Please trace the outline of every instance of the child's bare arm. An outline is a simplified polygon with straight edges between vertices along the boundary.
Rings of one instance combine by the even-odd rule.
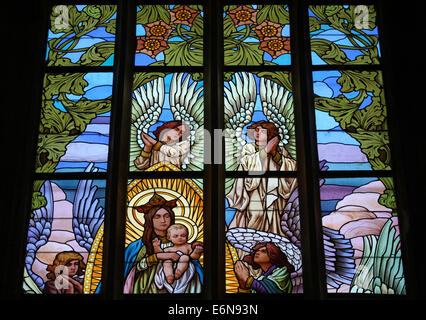
[[[196,245],[193,249],[191,253],[190,254],[191,259],[196,260],[198,260],[201,256],[201,255],[203,252],[203,247],[199,245]]]

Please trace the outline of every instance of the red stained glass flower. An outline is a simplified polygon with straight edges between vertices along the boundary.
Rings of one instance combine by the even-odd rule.
[[[282,30],[284,26],[270,21],[265,20],[264,22],[252,29],[258,36],[260,41],[264,40],[265,38],[276,37],[281,37]]]
[[[198,10],[193,9],[185,5],[183,5],[170,10],[169,11],[171,20],[170,21],[171,25],[172,23],[179,24],[184,24],[190,26],[191,26],[194,20],[199,13],[200,15],[200,11]]]
[[[146,37],[154,38],[159,39],[163,39],[167,40],[171,33],[175,28],[171,27],[163,21],[159,20],[154,22],[144,25],[144,26],[146,33]]]
[[[264,38],[264,39],[260,44],[259,49],[269,53],[274,59],[281,55],[285,54],[290,52],[290,38],[286,37],[272,37],[268,38]]]
[[[148,55],[153,58],[154,58],[158,55],[157,54],[163,51],[169,47],[164,39],[154,37],[140,36],[142,37],[137,37],[137,40],[136,53],[144,53]]]
[[[250,24],[255,24],[256,22],[256,17],[258,10],[253,9],[243,5],[240,6],[226,13],[230,16],[234,23],[236,27],[243,25]]]

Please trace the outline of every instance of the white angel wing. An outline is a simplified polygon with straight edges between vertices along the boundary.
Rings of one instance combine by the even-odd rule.
[[[191,147],[189,152],[183,160],[182,168],[192,170],[201,170],[203,167],[204,153],[204,138],[203,134],[204,124],[204,105],[203,86],[197,88],[200,82],[194,81],[190,84],[191,75],[183,73],[175,73],[172,78],[170,86],[170,107],[175,120],[183,121],[190,129],[190,133],[188,138]]]
[[[229,89],[225,86],[224,89],[225,133],[225,162],[228,166],[227,170],[234,170],[237,168],[242,148],[246,143],[246,141],[243,135],[243,127],[251,122],[255,105],[257,92],[255,79],[252,73],[244,72],[239,72],[234,75],[235,81],[228,81]]]
[[[279,131],[280,139],[279,146],[285,147],[288,152],[294,159],[296,158],[295,135],[294,119],[293,96],[287,89],[282,86],[280,86],[276,83],[264,78],[260,78],[259,91],[260,89],[260,97],[262,104],[263,111],[268,120],[276,125]]]
[[[226,236],[231,245],[238,249],[248,252],[252,252],[253,247],[257,244],[263,242],[272,242],[279,247],[282,252],[286,255],[288,260],[294,267],[296,271],[301,268],[302,264],[302,257],[300,249],[286,238],[277,234],[266,232],[261,231],[249,228],[232,228],[227,231]]]
[[[165,92],[164,85],[164,79],[161,76],[145,84],[133,91],[132,105],[131,126],[130,153],[130,165],[131,169],[136,169],[133,162],[135,158],[139,156],[144,146],[141,136],[142,132],[147,133],[150,126],[156,123],[158,120],[162,111],[162,107],[164,103]]]

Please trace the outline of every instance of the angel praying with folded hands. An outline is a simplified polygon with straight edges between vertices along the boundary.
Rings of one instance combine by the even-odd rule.
[[[190,141],[187,139],[189,135],[190,131],[189,127],[181,121],[175,121],[177,120],[167,122],[157,128],[153,133],[155,135],[156,139],[155,139],[146,133],[142,132],[140,136],[144,144],[144,147],[140,155],[134,161],[136,168],[140,170],[143,170],[153,165],[163,161],[168,162],[180,168],[182,167],[183,161],[189,152],[190,150]]]

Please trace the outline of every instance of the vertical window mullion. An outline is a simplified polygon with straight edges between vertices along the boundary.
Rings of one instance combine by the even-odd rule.
[[[315,123],[315,117],[313,105],[312,70],[310,59],[310,47],[308,9],[307,1],[292,1],[290,5],[290,20],[292,36],[293,82],[294,87],[297,152],[300,206],[300,214],[302,243],[303,277],[304,292],[307,298],[316,299],[324,297],[326,289],[325,284],[325,274],[319,193],[318,160],[316,144]]]
[[[101,288],[105,297],[111,299],[117,299],[122,295],[123,277],[124,242],[124,231],[126,199],[129,146],[131,95],[133,84],[133,57],[135,33],[136,5],[133,1],[120,0],[118,4],[117,23],[117,34],[113,99],[111,109],[112,121],[109,160],[108,187],[106,204],[107,212],[105,220],[105,252],[103,264],[104,268],[103,284]]]

